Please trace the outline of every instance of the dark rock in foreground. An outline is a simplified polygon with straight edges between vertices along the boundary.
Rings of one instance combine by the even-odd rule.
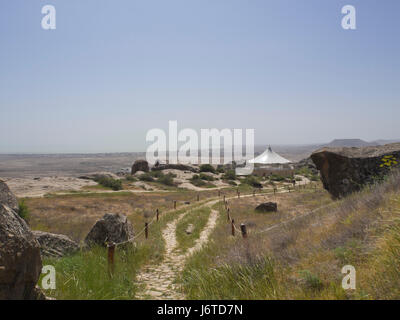
[[[10,190],[7,184],[1,180],[0,181],[0,204],[7,206],[14,211],[18,213],[19,208],[18,203],[18,202],[15,196]]]
[[[0,203],[0,300],[9,299],[22,299],[26,300],[43,299],[45,298],[36,285],[38,281],[42,268],[42,264],[39,245],[25,221],[19,217],[17,213],[9,207]]]
[[[68,237],[64,235],[58,234],[54,234],[46,232],[38,231],[32,231],[40,246],[40,249],[42,256],[61,257],[79,251],[79,245]]]
[[[277,203],[271,202],[265,202],[267,203],[263,203],[257,206],[255,210],[259,212],[277,212]]]
[[[85,243],[90,246],[91,245],[98,245],[105,246],[106,241],[111,242],[118,243],[130,240],[134,237],[134,231],[132,225],[125,215],[111,213],[107,213],[99,220],[95,224],[85,239]]]
[[[149,166],[147,161],[145,160],[136,160],[133,165],[131,171],[132,176],[134,174],[138,171],[149,172]]]
[[[334,198],[339,198],[361,189],[364,185],[369,184],[381,179],[388,174],[390,168],[397,167],[400,159],[400,143],[395,143],[382,146],[375,146],[359,148],[323,148],[314,152],[311,157],[320,172],[322,181],[325,189],[330,192]]]

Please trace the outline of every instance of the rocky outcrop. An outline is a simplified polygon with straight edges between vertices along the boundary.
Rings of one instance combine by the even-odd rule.
[[[131,171],[132,176],[134,174],[138,171],[149,172],[149,165],[147,161],[145,160],[136,160],[133,165]]]
[[[262,203],[255,208],[256,211],[259,212],[277,212],[277,203],[273,202],[265,202],[267,203]]]
[[[15,196],[10,190],[7,184],[1,180],[0,181],[0,204],[2,204],[8,207],[13,210],[13,211],[18,212],[19,208],[18,207],[18,202]]]
[[[40,249],[42,256],[58,257],[62,257],[66,255],[71,254],[79,250],[79,245],[68,237],[64,235],[58,234],[54,234],[46,232],[38,231],[31,231],[40,245]]]
[[[104,178],[120,179],[121,178],[117,175],[113,173],[109,172],[93,172],[95,173],[90,173],[79,177],[80,179],[91,180],[97,181],[98,180]]]
[[[105,242],[113,242],[118,243],[130,240],[134,237],[134,231],[132,225],[125,215],[121,214],[107,213],[99,220],[95,224],[91,230],[88,234],[85,239],[85,243],[90,246],[93,245],[98,245],[105,246]]]
[[[158,166],[154,166],[152,169],[152,171],[157,171],[169,169],[173,169],[182,171],[199,172],[199,169],[195,167],[190,165],[180,164],[159,164]]]
[[[9,207],[1,203],[0,206],[0,300],[7,299],[43,299],[44,296],[36,286],[42,268],[42,264],[39,245],[25,221],[19,217],[17,213]]]
[[[400,143],[395,143],[382,146],[375,146],[359,148],[323,148],[314,152],[311,157],[320,172],[322,181],[325,189],[330,192],[334,198],[339,198],[361,189],[364,185],[372,183],[383,178],[388,173],[391,168],[398,167],[400,156]]]

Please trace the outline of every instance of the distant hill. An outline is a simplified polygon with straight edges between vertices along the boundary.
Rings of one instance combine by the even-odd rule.
[[[381,139],[380,140],[376,140],[371,143],[374,143],[378,145],[383,145],[393,143],[400,142],[400,139],[393,139],[389,140]]]
[[[325,147],[358,147],[375,146],[380,144],[376,142],[367,142],[363,140],[359,139],[336,139],[332,141],[324,146]]]

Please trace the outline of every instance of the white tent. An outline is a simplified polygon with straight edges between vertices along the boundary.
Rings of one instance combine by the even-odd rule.
[[[273,151],[272,151],[271,147],[268,147],[268,149],[260,155],[255,158],[248,161],[249,163],[258,164],[284,164],[292,162],[288,160],[279,155]]]

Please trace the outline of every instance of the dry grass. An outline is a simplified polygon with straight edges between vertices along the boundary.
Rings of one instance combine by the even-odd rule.
[[[181,282],[189,298],[194,299],[325,299],[363,299],[400,298],[399,288],[400,284],[400,238],[398,234],[400,226],[399,218],[400,212],[400,176],[396,173],[384,183],[368,188],[343,200],[334,202],[322,191],[315,193],[301,190],[301,194],[283,194],[276,197],[281,213],[261,216],[252,212],[255,202],[248,199],[231,203],[234,208],[232,214],[237,222],[246,222],[249,227],[249,238],[245,241],[239,237],[234,238],[229,235],[230,229],[223,210],[217,228],[212,236],[213,240],[206,248],[192,257],[186,266]],[[353,264],[357,271],[357,290],[344,291],[341,287],[341,268],[346,264]],[[318,211],[312,209],[329,204]],[[275,224],[276,228],[269,228]]]

